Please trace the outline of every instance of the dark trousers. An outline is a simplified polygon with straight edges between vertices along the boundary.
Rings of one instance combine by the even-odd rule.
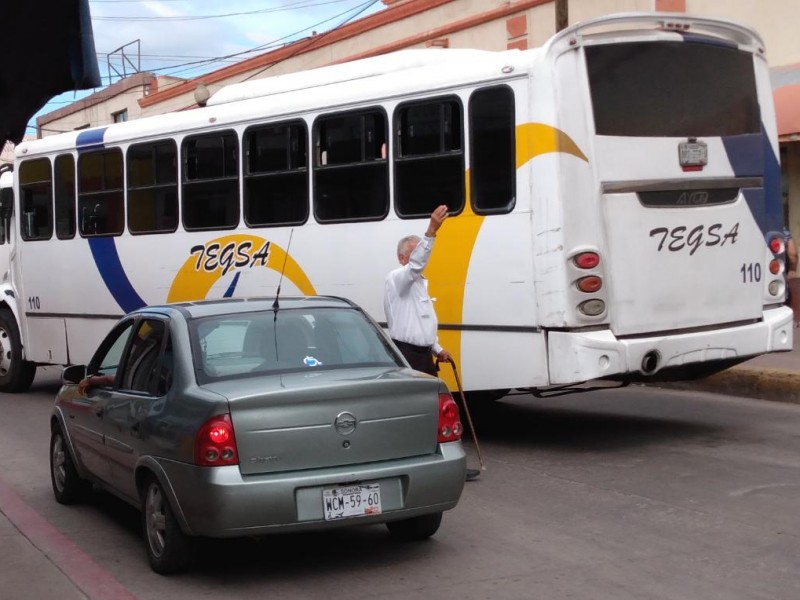
[[[423,347],[410,344],[396,340],[392,340],[409,363],[412,368],[416,370],[436,376],[438,370],[434,362],[432,351],[431,347]]]

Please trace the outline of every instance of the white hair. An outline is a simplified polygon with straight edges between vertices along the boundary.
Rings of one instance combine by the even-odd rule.
[[[419,236],[415,235],[404,236],[398,243],[397,248],[397,256],[407,256],[411,253],[408,252],[408,246],[414,243],[418,243],[421,239]]]

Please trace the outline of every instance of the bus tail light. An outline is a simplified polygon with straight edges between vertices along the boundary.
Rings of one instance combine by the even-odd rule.
[[[201,466],[218,466],[239,465],[238,453],[234,431],[230,415],[226,413],[208,419],[199,429],[195,437],[194,454],[195,464]]]
[[[578,310],[582,313],[588,316],[596,316],[602,314],[605,310],[605,304],[602,300],[596,299],[591,299],[585,301],[578,305]]]
[[[769,283],[768,288],[770,295],[774,296],[778,296],[781,291],[781,281],[778,280],[774,280]]]
[[[597,276],[588,276],[580,278],[577,282],[577,288],[583,292],[589,293],[593,293],[600,290],[602,286],[602,279]]]
[[[769,247],[772,253],[776,255],[780,254],[784,252],[785,248],[783,240],[779,237],[773,237],[769,242]]]
[[[597,267],[600,262],[600,258],[598,254],[594,252],[583,252],[576,255],[573,259],[575,265],[582,269],[591,269]]]
[[[781,270],[782,265],[780,261],[776,259],[772,259],[769,264],[769,268],[770,272],[774,275],[777,275]]]
[[[458,406],[450,394],[442,393],[439,398],[438,442],[442,443],[460,440],[463,430],[463,426],[460,420],[460,412]]]

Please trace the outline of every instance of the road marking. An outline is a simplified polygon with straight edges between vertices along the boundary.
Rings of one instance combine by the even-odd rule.
[[[30,506],[6,483],[0,478],[0,510],[23,536],[27,539],[65,575],[72,581],[75,586],[91,600],[137,600],[134,596],[108,572]]]

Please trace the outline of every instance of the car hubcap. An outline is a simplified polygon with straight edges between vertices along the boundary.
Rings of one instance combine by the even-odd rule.
[[[53,444],[52,457],[52,463],[53,477],[56,487],[59,492],[63,492],[66,476],[65,452],[63,438],[59,435],[57,435]]]
[[[153,553],[156,557],[160,557],[163,552],[165,543],[165,527],[164,500],[158,485],[151,483],[148,489],[145,508],[146,530],[149,545]]]
[[[0,376],[5,376],[9,373],[11,366],[11,348],[10,339],[8,333],[4,328],[0,328]]]

